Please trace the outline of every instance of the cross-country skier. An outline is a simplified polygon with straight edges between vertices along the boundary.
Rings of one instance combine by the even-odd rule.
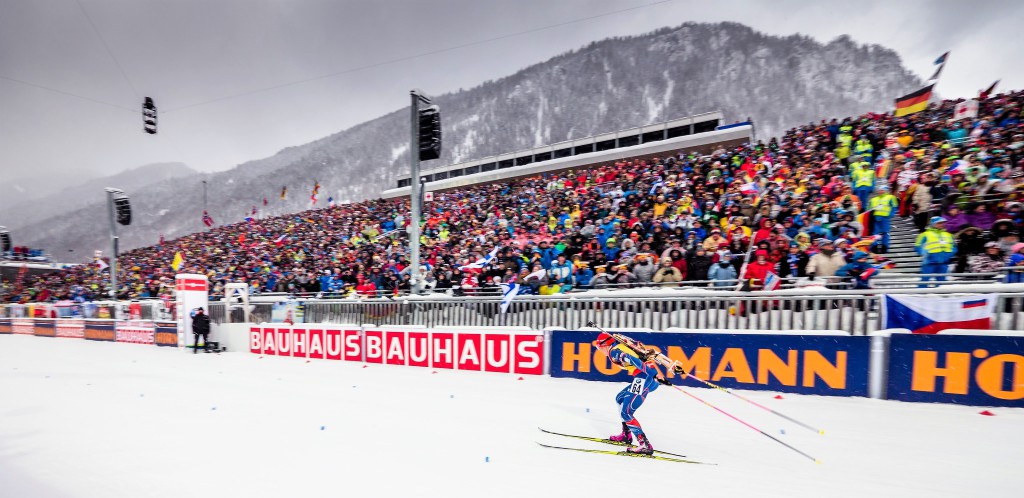
[[[653,454],[654,450],[651,444],[634,415],[643,403],[647,395],[658,387],[658,383],[669,384],[654,359],[655,353],[645,354],[637,352],[623,344],[616,345],[617,339],[602,331],[593,345],[614,363],[625,369],[633,378],[630,384],[617,394],[615,400],[619,404],[622,421],[622,433],[608,437],[610,440],[631,445],[625,450],[630,453]],[[633,447],[633,436],[636,436],[637,445]]]

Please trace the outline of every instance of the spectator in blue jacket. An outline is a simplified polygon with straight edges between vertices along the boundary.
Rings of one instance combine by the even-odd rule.
[[[869,255],[863,251],[854,252],[853,261],[843,266],[836,272],[836,276],[841,277],[848,281],[852,280],[853,289],[870,289],[870,278],[878,271],[874,269],[872,264],[868,262]]]
[[[712,281],[712,287],[725,287],[736,286],[738,277],[736,268],[731,263],[732,257],[730,253],[726,253],[721,255],[718,263],[712,265],[708,271],[708,280]]]

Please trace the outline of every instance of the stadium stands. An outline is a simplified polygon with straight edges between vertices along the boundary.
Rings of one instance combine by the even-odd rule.
[[[1007,265],[1024,268],[1024,245],[1018,239],[1024,223],[1024,127],[1021,123],[1022,91],[983,99],[978,117],[953,120],[954,101],[945,101],[906,118],[874,113],[804,125],[763,143],[722,146],[706,155],[683,149],[650,158],[621,160],[533,174],[501,182],[475,183],[463,175],[457,188],[440,189],[424,208],[422,252],[428,291],[458,294],[495,291],[499,282],[518,281],[527,292],[543,294],[612,286],[689,285],[735,286],[737,277],[754,290],[775,279],[814,276],[831,285],[869,285],[870,274],[921,264],[912,236],[935,215],[944,215],[956,242],[955,270],[988,270]],[[251,292],[321,292],[352,297],[409,292],[409,273],[403,227],[409,222],[407,199],[373,200],[223,226],[121,255],[119,298],[157,297],[170,292],[173,284],[172,259],[181,252],[185,272],[209,275],[215,296],[226,282],[249,282]],[[16,283],[7,281],[0,290],[4,301],[91,299],[101,296],[109,279],[96,264]],[[898,201],[889,255],[866,254],[879,248],[880,239],[866,236],[861,215],[880,184],[890,186]],[[481,269],[458,269],[496,250],[496,257]],[[1010,272],[1006,278],[1020,280],[1021,272]]]

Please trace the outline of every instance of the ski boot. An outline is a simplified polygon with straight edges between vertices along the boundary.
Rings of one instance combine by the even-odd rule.
[[[626,445],[632,445],[633,441],[632,439],[632,435],[624,421],[622,424],[622,432],[619,434],[611,436],[608,439],[611,441],[619,443],[623,443]]]
[[[637,454],[652,455],[654,451],[652,446],[644,433],[637,436],[637,445],[628,447],[626,450],[627,453]]]

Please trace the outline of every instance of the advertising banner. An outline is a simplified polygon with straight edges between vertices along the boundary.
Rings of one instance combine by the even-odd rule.
[[[11,325],[11,318],[0,318],[0,334],[12,334]]]
[[[178,347],[177,322],[161,321],[155,322],[154,343],[158,346],[167,346]]]
[[[868,396],[868,380],[869,338],[831,335],[779,335],[627,332],[630,337],[663,352],[671,359],[679,361],[687,372],[727,388],[776,391],[835,396]],[[620,367],[611,364],[605,355],[593,348],[591,343],[597,336],[597,331],[554,331],[551,335],[551,375],[589,380],[627,382],[630,378]],[[674,383],[701,386],[698,382],[675,379]],[[669,379],[676,376],[666,371]]]
[[[88,340],[105,341],[115,341],[116,338],[114,322],[110,320],[86,320],[85,323],[84,338]]]
[[[75,338],[85,338],[85,320],[81,319],[61,319],[56,322],[56,337]]]
[[[357,326],[308,325],[304,326],[270,326],[250,327],[250,351],[255,354],[399,365],[439,369],[451,369],[537,375],[544,374],[544,336],[533,331],[528,332],[483,330],[442,330],[394,327],[361,329]]]
[[[154,344],[155,327],[153,322],[149,321],[135,320],[120,321],[115,324],[115,337],[117,342],[121,342],[139,344]]]
[[[50,337],[55,337],[56,333],[55,324],[55,320],[51,319],[38,319],[34,321],[34,329],[33,334],[37,336]]]
[[[887,398],[901,401],[954,403],[966,405],[1024,407],[1024,336],[941,335],[891,334],[890,343]]]
[[[16,334],[33,335],[34,333],[34,320],[31,318],[13,318],[11,322],[12,333]]]

